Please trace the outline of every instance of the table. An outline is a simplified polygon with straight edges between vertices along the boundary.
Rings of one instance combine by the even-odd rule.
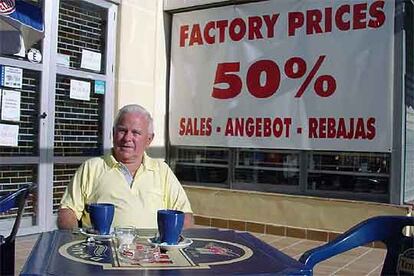
[[[304,269],[304,265],[247,232],[239,232],[231,230],[224,230],[213,228],[195,228],[183,231],[183,236],[193,239],[193,244],[186,248],[167,252],[171,258],[170,262],[165,262],[161,264],[150,264],[146,266],[126,266],[119,262],[113,240],[88,242],[83,235],[71,231],[59,230],[42,233],[39,237],[33,249],[22,270],[21,275],[165,275],[227,275],[231,274],[246,275],[310,275],[310,272]]]

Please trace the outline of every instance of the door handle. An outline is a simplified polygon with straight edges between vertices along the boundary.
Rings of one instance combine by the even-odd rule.
[[[47,116],[46,112],[43,112],[40,116],[39,115],[40,119],[45,119]]]

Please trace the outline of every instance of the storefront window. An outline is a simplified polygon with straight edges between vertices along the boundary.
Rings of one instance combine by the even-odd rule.
[[[203,148],[181,147],[173,149],[174,154],[173,157],[173,166],[175,169],[176,176],[182,181],[190,184],[201,185],[203,183],[207,186],[228,186],[229,149],[209,148]]]
[[[171,158],[171,164],[178,178],[183,184],[270,192],[276,192],[351,199],[360,199],[381,202],[387,202],[389,198],[390,172],[390,153],[338,152],[296,151],[292,150],[221,148],[197,147],[173,147]]]
[[[14,6],[12,13],[0,13],[0,57],[4,57],[40,63],[42,62],[42,46],[44,34],[43,18],[42,11],[44,4],[44,0],[27,0],[15,2],[16,1],[2,2],[3,8],[5,8],[9,5]]]
[[[389,154],[381,153],[326,153],[317,152],[309,154],[308,163],[308,181],[307,190],[319,190],[339,192],[344,191],[359,193],[387,194],[389,185],[390,159]]]
[[[5,83],[4,86],[0,86],[0,110],[1,115],[0,119],[1,135],[5,133],[4,129],[14,129],[14,131],[10,131],[11,135],[16,135],[16,140],[7,140],[3,135],[0,145],[0,197],[4,196],[28,185],[35,185],[39,182],[38,175],[38,168],[39,156],[41,152],[39,145],[39,127],[40,91],[41,75],[39,71],[1,65],[2,68],[10,68],[17,72],[21,72],[22,78],[16,83],[20,82],[21,88],[15,87],[9,83]],[[38,197],[36,189],[35,189],[31,198],[27,200],[22,221],[22,228],[29,227],[37,225],[38,211]],[[17,214],[17,209],[12,209],[11,211],[0,215],[0,232],[3,228],[8,229],[10,223],[14,222],[14,218]],[[19,108],[14,108],[15,104]]]
[[[261,185],[277,185],[281,186],[286,185],[295,186],[299,186],[299,155],[295,152],[287,152],[272,150],[267,150],[238,149],[236,152],[236,159],[234,173],[234,183],[257,183]]]
[[[312,1],[302,1],[299,8],[290,1],[269,1],[255,2],[230,5],[219,5],[213,9],[207,6],[189,8],[182,12],[172,9],[168,63],[167,128],[168,142],[178,150],[191,145],[191,151],[216,150],[204,146],[217,147],[229,152],[228,165],[220,164],[220,171],[228,173],[227,182],[222,182],[226,188],[362,200],[396,203],[401,196],[398,178],[401,158],[399,150],[402,144],[398,102],[401,98],[399,89],[402,73],[399,60],[401,51],[402,1],[381,3],[382,21],[377,27],[361,31],[359,27],[344,31],[340,28],[318,31],[303,25],[298,28],[291,26],[293,10],[303,17],[319,7]],[[274,23],[265,37],[265,30],[258,36],[252,35],[252,30],[234,31],[232,25],[240,21],[243,26],[249,26],[253,17],[257,20],[274,18]],[[176,171],[181,181],[189,184],[211,186],[217,182],[200,181],[181,166],[176,166]],[[202,37],[203,31],[218,30],[213,23],[226,21],[230,28],[219,37]],[[185,167],[202,172],[218,165],[207,160],[190,162]],[[333,1],[331,10],[340,10],[343,6],[342,1]],[[172,155],[173,162],[178,162],[177,155]]]
[[[117,13],[119,2],[100,0],[86,1],[70,0],[49,1],[39,0],[26,0],[22,1],[3,1],[0,13],[0,109],[0,196],[10,193],[28,184],[34,184],[37,188],[27,203],[19,232],[30,233],[42,230],[48,230],[56,225],[48,223],[52,214],[57,212],[60,200],[66,187],[79,165],[87,158],[100,155],[111,146],[110,137],[114,108],[114,79]],[[13,212],[0,215],[0,231],[9,229],[8,221],[15,215],[15,209]]]
[[[73,69],[89,70],[101,73],[105,73],[105,55],[106,39],[105,35],[107,30],[107,9],[85,2],[79,1],[63,0],[60,2],[59,13],[58,42],[58,64]],[[92,64],[86,64],[85,57],[91,59],[104,59],[98,65]]]

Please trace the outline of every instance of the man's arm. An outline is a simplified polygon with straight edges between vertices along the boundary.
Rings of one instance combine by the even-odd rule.
[[[192,228],[194,225],[194,221],[193,214],[191,213],[185,213],[184,224],[183,228],[185,229]]]
[[[177,178],[174,174],[170,167],[166,163],[162,163],[164,164],[163,169],[165,169],[166,177],[165,176],[166,181],[165,185],[166,189],[165,195],[165,199],[167,203],[166,208],[170,209],[183,211],[185,214],[183,228],[184,229],[190,228],[194,226],[194,220],[192,211],[190,203],[184,189]]]
[[[59,230],[60,229],[73,229],[77,227],[78,225],[78,221],[75,214],[71,209],[67,208],[60,208],[58,214],[57,222]]]
[[[58,212],[57,225],[59,229],[73,229],[78,227],[78,217],[80,218],[84,209],[85,204],[84,191],[82,187],[88,184],[89,176],[90,174],[89,167],[85,161],[77,170],[75,174],[66,188],[63,196],[60,203],[60,207]]]

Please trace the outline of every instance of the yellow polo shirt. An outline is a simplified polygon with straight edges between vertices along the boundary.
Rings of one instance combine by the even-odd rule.
[[[173,209],[193,213],[189,201],[184,190],[175,175],[166,163],[160,160],[153,159],[144,154],[143,162],[136,173],[130,186],[120,169],[122,164],[116,161],[112,154],[107,154],[101,157],[92,158],[86,161],[80,166],[66,190],[61,201],[61,208],[69,208],[73,210],[78,220],[82,220],[82,226],[90,226],[90,221],[89,216],[85,209],[85,204],[92,203],[113,203],[115,206],[115,212],[112,227],[123,226],[134,226],[140,228],[157,228],[157,210],[162,209]]]

